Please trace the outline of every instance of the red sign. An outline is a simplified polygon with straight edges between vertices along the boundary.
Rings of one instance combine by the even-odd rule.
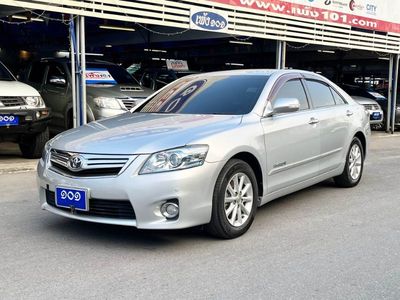
[[[377,16],[377,10],[379,6],[365,1],[357,0],[327,0],[318,3],[314,3],[315,0],[289,0],[285,1],[279,0],[208,0],[211,1],[231,5],[237,7],[250,8],[275,13],[316,20],[349,25],[349,26],[378,31],[400,33],[400,23],[390,22],[366,16],[371,15]],[[385,13],[394,16],[398,13],[390,11]],[[301,2],[307,3],[307,5],[298,3]],[[392,4],[397,7],[398,5]]]

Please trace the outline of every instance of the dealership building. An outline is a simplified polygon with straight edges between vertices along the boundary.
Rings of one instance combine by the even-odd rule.
[[[399,56],[400,50],[400,2],[379,0],[186,0],[179,1],[157,0],[2,0],[0,7],[0,60],[7,64],[13,72],[19,74],[31,61],[71,51],[72,69],[75,76],[73,88],[76,124],[84,123],[86,118],[85,89],[86,78],[85,61],[89,53],[128,68],[142,67],[151,68],[171,66],[198,71],[208,71],[239,68],[294,68],[310,70],[324,75],[338,83],[357,84],[364,87],[386,89],[388,100],[386,130],[394,131],[394,115],[389,112],[396,110]]]

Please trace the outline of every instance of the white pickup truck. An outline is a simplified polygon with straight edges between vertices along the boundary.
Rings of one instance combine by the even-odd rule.
[[[18,143],[23,156],[27,158],[37,158],[41,156],[42,149],[49,138],[48,124],[50,120],[50,111],[45,105],[37,90],[26,84],[19,82],[5,66],[1,61],[0,64],[0,142],[7,141]]]

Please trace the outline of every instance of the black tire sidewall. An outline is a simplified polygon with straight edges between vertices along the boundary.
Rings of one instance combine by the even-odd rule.
[[[226,164],[219,176],[215,188],[213,198],[213,221],[216,221],[221,228],[220,228],[223,233],[225,238],[234,238],[240,236],[248,230],[254,219],[257,208],[258,200],[258,189],[256,177],[253,170],[248,164],[241,160],[233,159]],[[226,188],[230,179],[237,173],[243,173],[247,175],[251,182],[253,189],[253,203],[252,210],[249,217],[243,225],[239,227],[235,227],[230,224],[225,213],[225,206],[224,201]]]
[[[347,153],[345,169],[345,173],[350,186],[356,186],[360,181],[362,177],[364,166],[364,152],[361,141],[356,137],[354,137]],[[349,160],[350,158],[350,153],[352,148],[356,143],[360,149],[361,153],[361,167],[360,174],[356,180],[355,180],[351,177],[349,168],[350,164]]]

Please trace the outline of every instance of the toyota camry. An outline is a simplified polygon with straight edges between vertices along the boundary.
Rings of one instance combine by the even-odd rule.
[[[38,166],[38,182],[42,209],[61,216],[84,221],[132,226],[142,229],[176,229],[202,225],[212,235],[222,238],[235,238],[246,232],[252,224],[258,207],[272,200],[330,178],[340,187],[354,187],[361,181],[370,132],[368,112],[335,84],[320,75],[298,70],[240,70],[191,75],[180,79],[168,85],[125,114],[91,123],[62,133],[47,143]]]

